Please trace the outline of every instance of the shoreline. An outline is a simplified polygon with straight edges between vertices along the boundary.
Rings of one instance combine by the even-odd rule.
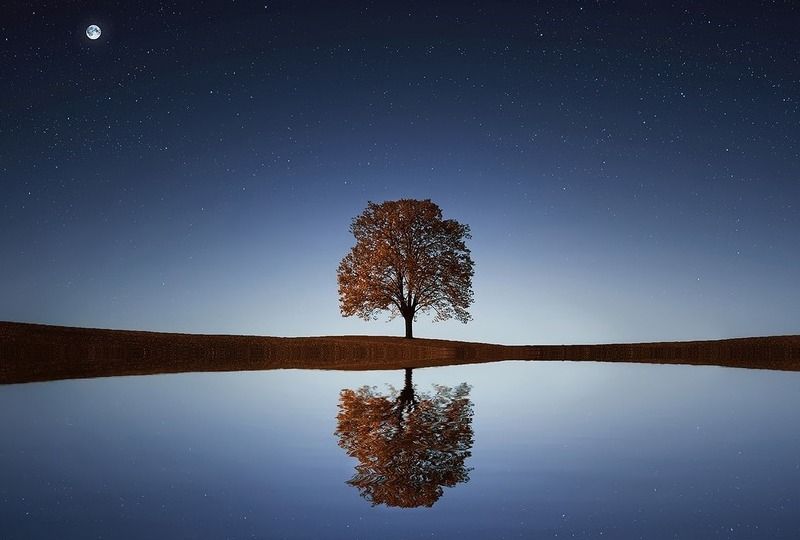
[[[8,384],[82,378],[169,373],[283,369],[382,370],[443,366],[509,360],[554,361],[585,361],[704,365],[741,368],[800,371],[800,335],[738,338],[719,340],[582,345],[504,345],[417,338],[373,336],[282,337],[166,333],[156,332],[81,328],[10,322],[0,322],[0,384]]]

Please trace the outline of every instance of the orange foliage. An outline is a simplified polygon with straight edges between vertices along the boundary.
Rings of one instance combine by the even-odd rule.
[[[473,300],[471,280],[474,274],[474,263],[464,241],[470,238],[469,227],[454,220],[443,220],[441,209],[430,200],[401,199],[377,204],[370,201],[363,213],[354,219],[350,229],[356,240],[356,244],[339,264],[337,275],[341,311],[344,316],[355,315],[368,320],[376,317],[378,311],[389,310],[392,318],[400,314],[406,319],[409,338],[411,323],[418,312],[434,312],[436,321],[453,318],[466,323],[471,318],[467,310]]]

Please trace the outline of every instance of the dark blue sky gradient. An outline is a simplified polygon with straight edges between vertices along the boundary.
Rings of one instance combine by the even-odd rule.
[[[402,334],[402,321],[369,323],[340,317],[334,270],[352,243],[347,226],[368,202],[406,197],[434,199],[448,216],[471,225],[476,266],[473,323],[419,321],[415,335],[514,343],[600,342],[708,338],[800,332],[800,252],[800,10],[795,3],[752,2],[747,8],[690,3],[482,2],[465,3],[247,2],[126,3],[35,2],[6,9],[0,22],[0,319],[86,326],[196,332],[313,335],[351,333]],[[83,30],[93,22],[104,30],[99,41],[88,41]]]

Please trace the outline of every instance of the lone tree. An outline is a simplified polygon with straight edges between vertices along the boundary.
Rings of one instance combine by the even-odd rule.
[[[388,309],[391,318],[401,315],[405,320],[406,338],[413,338],[412,324],[418,312],[434,312],[434,322],[454,318],[466,324],[471,318],[467,310],[473,301],[472,282],[474,264],[464,240],[471,238],[469,227],[454,220],[443,220],[441,208],[430,200],[401,199],[378,204],[370,202],[365,210],[353,220],[350,229],[356,240],[356,244],[339,264],[337,275],[341,314],[345,316],[355,315],[367,320],[377,318],[377,312]]]

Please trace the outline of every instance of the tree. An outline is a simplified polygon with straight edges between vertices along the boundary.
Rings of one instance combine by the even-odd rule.
[[[473,301],[472,280],[474,264],[464,240],[471,238],[469,227],[454,220],[443,220],[440,207],[430,200],[401,199],[378,204],[369,201],[366,209],[353,220],[350,229],[356,240],[356,244],[339,264],[337,275],[341,314],[345,316],[355,315],[367,320],[376,318],[379,311],[388,310],[391,318],[401,315],[405,320],[406,338],[413,338],[412,325],[417,313],[435,312],[434,322],[454,318],[465,323],[472,319],[467,310]]]
[[[346,389],[341,391],[336,435],[339,439],[339,446],[359,461],[354,476],[346,483],[357,488],[361,496],[374,505],[380,504],[406,508],[425,506],[430,507],[442,496],[444,487],[453,487],[459,483],[469,481],[469,470],[464,462],[470,456],[473,443],[472,418],[472,404],[469,398],[470,387],[465,383],[456,387],[434,386],[434,394],[416,393],[411,382],[411,369],[406,369],[406,385],[399,393],[392,387],[388,396],[377,394],[373,388],[365,386],[357,390]]]

